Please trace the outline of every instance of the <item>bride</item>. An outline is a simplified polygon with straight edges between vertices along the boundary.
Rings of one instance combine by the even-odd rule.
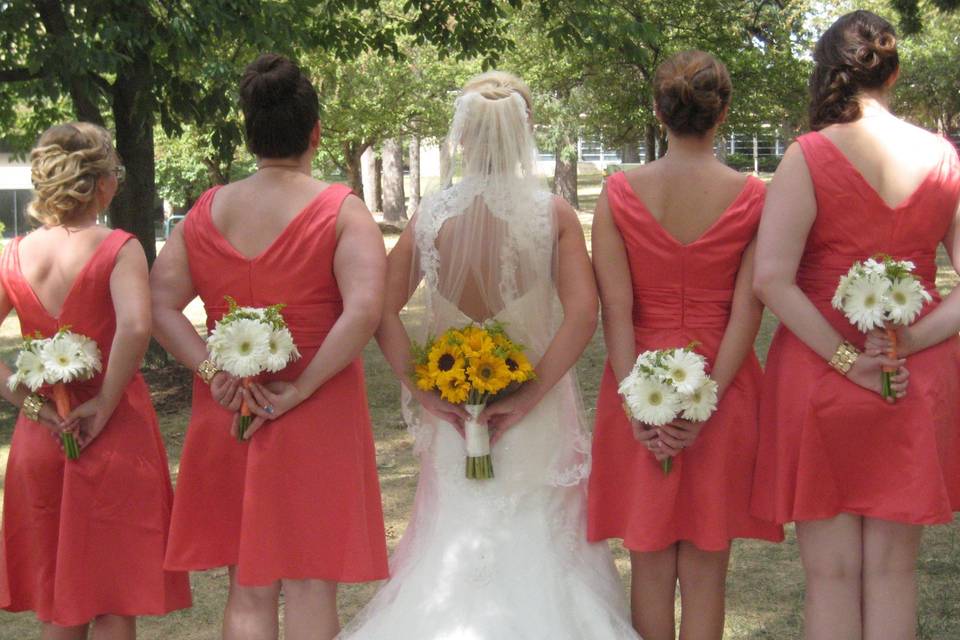
[[[530,91],[518,78],[502,72],[488,72],[468,81],[456,103],[453,122],[443,151],[444,189],[427,197],[390,255],[384,319],[376,337],[392,368],[403,383],[404,410],[422,467],[411,521],[391,560],[391,578],[339,637],[352,639],[443,640],[637,639],[628,621],[622,587],[606,545],[587,543],[585,533],[585,479],[589,470],[589,448],[576,383],[570,370],[596,329],[597,293],[579,221],[568,203],[544,191],[534,173]],[[495,479],[465,479],[464,410],[416,387],[411,381],[411,338],[421,343],[449,328],[495,320],[501,323],[536,365],[537,380],[487,408],[480,418],[490,426]]]

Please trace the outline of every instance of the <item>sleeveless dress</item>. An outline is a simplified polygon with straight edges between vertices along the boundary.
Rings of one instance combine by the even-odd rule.
[[[893,405],[833,371],[826,362],[781,324],[769,350],[761,407],[761,441],[755,480],[754,513],[781,522],[826,519],[845,513],[915,524],[948,523],[960,505],[960,344],[957,335],[906,359],[911,378],[907,394]],[[924,316],[940,304],[935,285],[937,248],[953,220],[960,194],[960,163],[955,150],[944,140],[942,160],[907,199],[891,209],[827,136],[814,132],[798,138],[813,182],[818,209],[796,277],[797,284],[842,337],[862,349],[865,336],[830,304],[839,279],[854,262],[880,253],[911,260],[935,302],[924,307]]]
[[[158,615],[191,606],[188,575],[163,570],[172,497],[167,459],[146,382],[139,372],[130,380],[114,413],[99,436],[73,461],[68,461],[47,428],[20,413],[15,426],[4,482],[3,532],[0,538],[0,606],[10,611],[34,610],[39,620],[63,626],[86,624],[99,614]],[[66,326],[97,341],[106,370],[116,326],[109,282],[120,248],[135,236],[115,229],[99,246],[73,282],[58,318],[49,315],[22,274],[18,255],[19,237],[9,244],[0,261],[0,282],[16,309],[24,336],[38,331],[47,338]],[[103,372],[88,381],[71,383],[67,387],[73,408],[95,396],[103,383]],[[40,391],[49,397],[49,388]]]
[[[636,441],[617,392],[618,385],[608,361],[598,395],[589,496],[589,539],[622,538],[626,547],[635,551],[657,551],[683,539],[705,551],[726,550],[732,538],[755,538],[777,541],[784,539],[781,527],[750,516],[749,506],[758,436],[758,411],[761,370],[755,354],[750,351],[711,418],[704,425],[696,442],[674,458],[673,469],[668,476],[645,446]],[[690,244],[680,244],[662,228],[633,190],[622,172],[609,177],[607,188],[610,209],[627,251],[634,296],[633,321],[637,352],[681,346],[697,341],[696,350],[713,366],[729,319],[734,289],[743,253],[756,234],[765,194],[763,181],[750,177],[737,197],[706,232]]]
[[[589,442],[583,429],[576,381],[567,373],[521,421],[506,432],[491,448],[495,477],[486,481],[465,478],[465,444],[453,426],[424,411],[408,418],[415,437],[415,453],[419,453],[420,473],[411,520],[391,558],[391,578],[337,638],[353,640],[529,640],[638,639],[630,624],[622,587],[607,545],[586,542],[585,477],[588,471]],[[426,336],[475,321],[441,293],[449,265],[458,258],[437,251],[440,227],[478,213],[461,213],[482,197],[491,211],[490,228],[505,229],[506,238],[496,243],[498,260],[483,264],[485,271],[499,271],[503,307],[489,319],[503,323],[511,339],[523,344],[530,360],[536,364],[554,335],[561,313],[550,271],[556,234],[550,193],[494,198],[476,178],[468,177],[455,185],[425,198],[414,222],[416,242],[425,274],[420,293],[408,304],[407,313],[427,315]],[[477,239],[467,236],[459,247],[466,254],[477,249]],[[521,261],[529,267],[525,284],[516,281]],[[408,330],[415,321],[407,317]]]
[[[371,424],[367,406],[362,360],[358,358],[322,385],[310,398],[257,432],[250,441],[240,442],[230,434],[232,414],[213,400],[209,387],[195,376],[192,409],[178,478],[166,567],[191,571],[236,565],[238,581],[244,585],[267,585],[282,579],[319,579],[348,582],[377,580],[387,576],[385,536]],[[232,296],[241,306],[266,306],[284,302],[283,314],[302,357],[278,373],[260,376],[259,381],[294,381],[309,364],[344,308],[333,270],[338,212],[350,191],[344,185],[332,185],[317,195],[261,254],[250,260],[238,253],[213,224],[210,207],[218,188],[205,192],[182,222],[192,282],[206,309],[208,330],[227,310],[226,295]]]

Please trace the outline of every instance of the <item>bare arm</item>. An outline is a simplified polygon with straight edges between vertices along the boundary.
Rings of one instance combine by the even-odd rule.
[[[593,220],[592,233],[593,265],[600,296],[604,339],[609,361],[615,377],[618,382],[628,375],[636,359],[636,345],[633,323],[634,296],[628,258],[622,237],[614,222],[604,187],[598,200]]]
[[[561,198],[554,198],[555,216],[558,229],[558,256],[559,268],[557,288],[564,315],[562,323],[536,368],[537,380],[522,386],[520,391],[487,407],[481,416],[496,432],[495,439],[522,419],[573,366],[590,340],[597,326],[598,301],[596,285],[581,226],[573,208]]]
[[[905,356],[924,350],[956,335],[960,330],[960,288],[954,288],[943,300],[938,307],[911,326],[899,328],[898,354]],[[953,220],[943,240],[944,245],[955,271],[960,273],[960,204],[959,202]]]
[[[140,367],[151,336],[151,311],[148,268],[142,245],[135,241],[126,243],[119,252],[109,283],[116,321],[116,327],[102,385],[97,396],[73,410],[67,420],[81,419],[79,442],[81,448],[85,447],[103,430],[122,398],[127,385]]]
[[[736,280],[730,316],[710,375],[718,383],[718,396],[721,397],[737,375],[744,360],[753,348],[762,318],[763,305],[754,294],[752,289],[754,256],[756,242],[754,239],[744,252]]]
[[[826,361],[830,360],[843,339],[797,285],[795,279],[809,233],[817,213],[817,206],[812,181],[799,145],[794,143],[787,151],[768,190],[758,235],[753,284],[755,293],[797,337]],[[881,366],[903,366],[903,361],[865,354],[860,356],[847,376],[853,381],[880,394]]]
[[[327,381],[358,357],[375,332],[381,317],[386,261],[382,234],[361,199],[350,195],[343,203],[337,222],[339,236],[334,258],[334,273],[343,301],[343,310],[308,365],[293,383],[274,382],[264,385],[252,384],[248,397],[253,413],[258,416],[246,431],[250,437],[264,421],[277,418],[311,396]]]
[[[417,388],[411,381],[411,342],[399,315],[415,289],[417,281],[411,277],[414,251],[413,237],[416,221],[415,215],[403,231],[397,243],[388,256],[386,286],[381,323],[376,334],[377,341],[392,370],[402,384],[421,404],[429,412],[461,429],[466,413],[463,409],[442,399],[435,393],[425,392]]]

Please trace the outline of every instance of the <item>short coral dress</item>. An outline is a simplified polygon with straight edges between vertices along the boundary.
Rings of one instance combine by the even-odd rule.
[[[177,483],[167,568],[197,570],[223,566],[237,566],[237,580],[244,585],[267,585],[282,579],[320,579],[353,583],[381,579],[388,575],[386,545],[371,423],[367,405],[362,361],[358,358],[321,386],[310,398],[257,432],[250,441],[240,442],[229,433],[233,415],[213,400],[208,385],[195,378],[191,416]],[[227,311],[225,296],[230,295],[242,306],[286,305],[282,312],[303,357],[279,372],[259,379],[293,381],[306,368],[344,308],[333,270],[338,212],[350,191],[344,185],[331,185],[314,198],[263,253],[250,260],[238,253],[213,224],[210,209],[218,188],[204,193],[184,220],[184,236],[193,284],[206,308],[208,329]]]
[[[86,624],[99,614],[133,616],[162,614],[191,605],[189,582],[185,573],[165,571],[163,565],[173,495],[166,456],[147,385],[139,372],[129,381],[121,400],[101,434],[73,461],[68,461],[47,428],[20,415],[16,423],[4,481],[3,529],[0,538],[0,606],[10,611],[33,610],[41,621],[67,626]],[[24,335],[38,332],[48,338],[65,326],[96,341],[106,365],[117,325],[109,285],[118,252],[133,236],[117,229],[105,238],[74,281],[57,318],[46,310],[21,272],[18,254],[19,239],[12,240],[0,260],[0,282],[16,309]],[[96,396],[103,382],[103,372],[88,381],[68,384],[72,407]]]
[[[948,523],[960,503],[960,338],[955,336],[906,359],[911,376],[907,395],[893,405],[835,372],[782,324],[771,344],[764,381],[761,411],[761,441],[755,482],[754,513],[781,522],[825,519],[844,513],[914,524]],[[935,286],[937,248],[952,223],[960,195],[960,166],[955,149],[943,140],[942,159],[909,198],[891,208],[827,137],[817,131],[798,138],[813,182],[818,209],[796,277],[797,284],[844,339],[862,349],[865,336],[830,304],[839,279],[854,262],[881,253],[915,262],[917,273],[936,300],[922,311],[929,314],[939,302]]]
[[[707,551],[725,550],[733,538],[757,538],[780,542],[783,536],[781,527],[749,515],[749,507],[758,434],[758,414],[761,371],[756,356],[750,353],[695,443],[675,457],[672,472],[666,476],[652,454],[635,439],[617,391],[618,384],[608,363],[605,369],[598,398],[589,493],[589,539],[622,538],[626,547],[636,551],[657,551],[684,539]],[[697,344],[696,350],[713,364],[729,319],[735,283],[744,251],[755,237],[764,200],[764,183],[750,176],[740,193],[713,225],[693,243],[682,245],[665,231],[636,194],[622,173],[615,174],[606,182],[610,209],[626,248],[634,294],[633,318],[637,352]]]

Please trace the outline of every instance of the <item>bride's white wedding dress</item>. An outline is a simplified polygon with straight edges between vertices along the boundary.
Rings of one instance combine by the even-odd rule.
[[[479,481],[465,478],[465,440],[452,426],[405,401],[405,410],[422,466],[411,520],[391,559],[391,576],[363,611],[345,628],[340,637],[358,640],[591,640],[638,638],[630,625],[623,589],[606,544],[589,544],[586,539],[586,479],[589,469],[589,447],[575,378],[568,373],[521,422],[510,429],[491,449],[495,478]],[[552,196],[523,179],[469,175],[462,181],[425,199],[414,222],[418,292],[408,305],[405,322],[412,337],[421,339],[478,320],[499,320],[513,340],[523,345],[534,364],[542,357],[563,317],[555,285],[557,249]],[[455,120],[451,137],[457,142],[467,135]],[[464,312],[485,309],[484,317],[472,318]],[[466,107],[458,101],[458,117]]]

